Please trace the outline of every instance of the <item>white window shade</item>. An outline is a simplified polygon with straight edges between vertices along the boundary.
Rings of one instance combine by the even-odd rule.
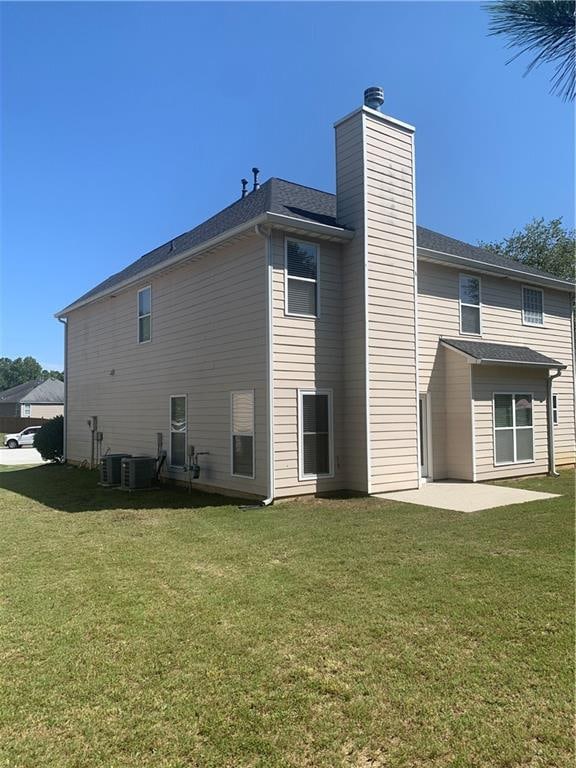
[[[315,244],[288,239],[286,243],[285,267],[286,271],[286,314],[313,317],[318,316],[318,248]]]
[[[236,476],[254,478],[254,394],[252,390],[234,392],[231,395],[231,453],[232,474]]]

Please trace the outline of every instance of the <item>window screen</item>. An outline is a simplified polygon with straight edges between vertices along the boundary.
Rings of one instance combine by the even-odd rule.
[[[232,474],[247,477],[254,477],[254,395],[253,391],[233,392],[231,398],[232,466]]]
[[[151,337],[151,288],[147,287],[138,291],[138,339],[139,343],[150,341]]]
[[[288,314],[292,314],[308,316],[317,316],[318,292],[318,249],[316,245],[294,240],[288,240],[286,244],[286,272],[287,276],[286,291],[286,310]]]
[[[173,396],[170,400],[170,465],[176,467],[184,467],[186,464],[186,441],[187,431],[186,400],[186,396]]]
[[[311,476],[326,475],[331,473],[331,436],[330,432],[331,414],[331,401],[328,393],[303,393],[301,397],[301,411],[300,426],[301,430],[302,472],[303,476]]]
[[[542,290],[523,287],[523,323],[531,325],[543,325],[543,294]]]
[[[481,330],[480,311],[480,282],[479,278],[465,275],[460,275],[460,325],[462,333],[480,334]]]

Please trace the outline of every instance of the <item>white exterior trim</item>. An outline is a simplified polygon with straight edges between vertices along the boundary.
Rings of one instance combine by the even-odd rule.
[[[245,389],[243,390],[233,390],[230,392],[229,405],[229,412],[230,420],[229,424],[230,430],[230,473],[232,477],[247,479],[255,479],[255,397],[255,389]],[[234,412],[234,408],[233,399],[235,394],[247,394],[251,394],[252,400],[252,430],[250,434],[235,433],[233,430]],[[234,436],[252,436],[252,472],[250,475],[240,474],[234,472]]]
[[[419,412],[420,396],[419,365],[419,324],[418,305],[419,301],[418,290],[417,232],[416,217],[416,168],[415,135],[413,131],[411,140],[412,148],[412,189],[413,243],[414,303],[415,363],[415,384],[417,413]],[[430,432],[430,408],[429,393],[426,393],[426,464],[427,480],[432,480],[431,467]],[[416,436],[417,440],[417,453],[418,485],[422,483],[420,455],[420,430],[417,422]]]
[[[365,352],[365,407],[366,451],[367,477],[367,494],[372,494],[371,467],[371,425],[370,392],[371,388],[370,365],[370,331],[368,261],[368,228],[367,195],[366,143],[366,123],[364,110],[362,111],[361,124],[362,146],[362,177],[364,226],[363,241],[363,271],[364,293],[364,330]]]
[[[476,482],[477,478],[476,463],[476,434],[475,411],[474,384],[473,381],[473,370],[471,365],[468,370],[469,374],[469,392],[470,404],[471,426],[472,450],[472,482]]]
[[[535,464],[535,438],[534,411],[534,393],[525,390],[511,392],[509,391],[494,391],[492,394],[492,420],[493,442],[493,466],[498,467],[525,464]],[[496,455],[496,431],[502,431],[506,429],[512,429],[513,435],[514,461],[498,462]],[[495,421],[495,398],[498,394],[512,397],[512,419],[513,423],[512,427],[506,427],[496,428]],[[522,394],[530,396],[531,400],[531,410],[532,424],[529,426],[516,427],[515,397]],[[532,451],[533,455],[532,459],[517,460],[517,444],[516,429],[532,429]]]
[[[298,442],[298,481],[305,481],[317,479],[329,479],[334,477],[334,429],[333,406],[333,390],[330,388],[319,389],[311,388],[299,388],[297,391],[298,403],[298,416],[297,420]],[[328,397],[329,435],[329,472],[325,474],[304,474],[303,426],[303,397],[307,395],[324,395]]]
[[[544,295],[544,290],[541,288],[526,284],[521,284],[521,317],[522,325],[531,327],[542,328],[546,327],[545,318]],[[530,290],[539,292],[541,295],[542,317],[542,323],[531,323],[526,321],[524,315],[524,290]]]

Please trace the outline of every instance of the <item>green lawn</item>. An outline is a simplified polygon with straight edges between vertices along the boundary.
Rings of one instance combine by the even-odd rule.
[[[573,707],[573,474],[565,472],[559,480],[535,479],[513,484],[564,493],[564,498],[465,515],[369,499],[307,501],[243,510],[221,498],[162,491],[129,495],[97,487],[94,473],[56,465],[34,468],[6,468],[0,475],[0,767],[5,768],[142,768],[340,768],[573,766],[574,751],[570,729]]]

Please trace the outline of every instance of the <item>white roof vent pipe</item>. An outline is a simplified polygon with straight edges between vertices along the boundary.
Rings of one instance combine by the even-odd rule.
[[[364,102],[365,106],[378,111],[384,102],[384,90],[380,87],[371,87],[364,90]]]

